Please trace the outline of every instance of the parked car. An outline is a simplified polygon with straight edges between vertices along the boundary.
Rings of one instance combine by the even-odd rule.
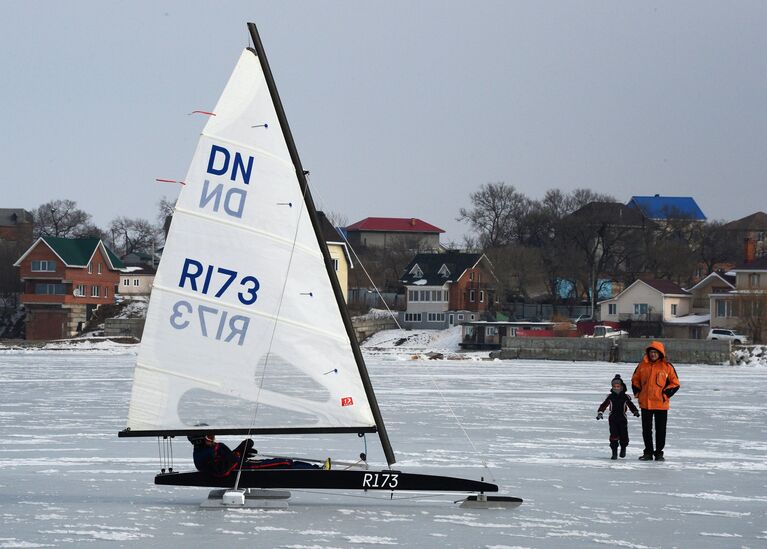
[[[748,336],[738,333],[734,330],[714,328],[710,330],[707,337],[708,340],[729,340],[736,344],[748,344],[749,340]]]
[[[588,335],[583,337],[604,338],[624,338],[628,336],[628,332],[616,329],[611,326],[603,325],[597,325],[594,327],[594,331],[593,335]]]

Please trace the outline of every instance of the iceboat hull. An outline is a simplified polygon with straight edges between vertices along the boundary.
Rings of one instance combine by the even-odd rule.
[[[363,471],[296,469],[285,469],[281,470],[243,470],[239,484],[239,488],[265,488],[350,490],[419,491],[462,492],[498,492],[498,486],[487,482],[443,476],[405,473],[391,470]],[[174,472],[155,475],[155,484],[162,485],[233,488],[237,475],[220,478],[198,472]]]

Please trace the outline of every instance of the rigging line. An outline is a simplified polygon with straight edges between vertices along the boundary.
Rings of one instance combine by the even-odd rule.
[[[473,451],[479,458],[483,467],[487,472],[493,483],[497,482],[485,459],[484,455],[478,450],[457,415],[440,389],[431,371],[431,367],[427,362],[426,369],[428,374],[436,390],[460,429],[469,443]]]
[[[247,438],[250,438],[251,430],[254,428],[260,404],[260,396],[263,386],[275,335],[279,322],[281,308],[283,303],[289,275],[293,259],[300,226],[301,217],[305,206],[306,196],[309,186],[307,180],[307,184],[303,190],[302,197],[301,206],[298,212],[297,220],[289,258],[284,278],[283,285],[271,333],[262,371],[256,396],[255,408],[248,431]],[[247,452],[243,451],[240,462],[234,487],[237,491],[240,481],[242,469],[245,462]]]

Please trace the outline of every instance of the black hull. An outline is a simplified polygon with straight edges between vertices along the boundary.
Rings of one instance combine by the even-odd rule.
[[[467,479],[442,476],[404,473],[397,471],[384,470],[376,471],[345,471],[301,469],[284,469],[280,470],[242,470],[239,488],[260,488],[350,490],[421,491],[460,492],[498,492],[498,485]],[[197,472],[165,473],[156,475],[155,484],[161,485],[233,488],[236,477],[235,473],[223,478],[219,478]]]

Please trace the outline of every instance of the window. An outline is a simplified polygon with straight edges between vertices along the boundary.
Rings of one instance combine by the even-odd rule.
[[[108,298],[109,294],[109,289],[110,288],[106,287],[104,289],[104,297],[107,298]]]
[[[470,302],[474,302],[475,300],[475,290],[470,290],[469,295],[469,300]]]
[[[335,272],[338,272],[339,268],[339,263],[338,259],[334,258],[332,258],[332,262],[333,266]]]
[[[431,300],[435,302],[441,301],[441,290],[432,290],[431,293]]]
[[[474,272],[472,271],[470,271],[469,276],[469,280],[472,281],[474,280]]]
[[[480,290],[479,295],[479,300],[481,303],[484,302],[484,291]]]
[[[649,310],[648,304],[644,303],[637,303],[635,304],[634,305],[634,314],[647,314]]]
[[[443,290],[443,297],[442,301],[447,302],[449,301],[449,295],[447,290]]]
[[[97,267],[97,271],[100,276],[102,273],[102,265],[100,262]]]
[[[430,322],[444,322],[445,320],[445,313],[427,313],[427,321]]]
[[[615,303],[610,303],[612,304],[608,304],[608,314],[611,315],[616,315],[617,313],[617,304]]]
[[[671,315],[673,316],[677,316],[677,304],[672,304],[671,307]]]
[[[66,291],[64,284],[50,283],[39,283],[34,285],[34,293],[40,295],[64,295]]]
[[[437,273],[441,276],[447,278],[450,274],[450,272],[446,265],[443,264]]]
[[[737,309],[736,305],[733,301],[721,299],[722,300],[716,300],[716,315],[719,317],[730,317],[737,316]]]
[[[87,272],[90,274],[92,274],[93,270],[92,269],[92,265],[90,262],[87,267]]]
[[[455,321],[454,314],[450,314],[449,317],[449,324],[452,325],[453,325]]]
[[[428,290],[421,290],[420,293],[420,301],[429,301],[430,293],[430,291]]]
[[[423,277],[423,273],[419,266],[416,263],[410,271],[410,275],[411,274],[415,277]]]
[[[55,272],[56,268],[56,262],[51,260],[37,260],[32,262],[31,267],[32,272]]]
[[[78,285],[77,285],[74,291],[74,295],[77,297],[85,297],[86,293],[86,287],[84,284],[80,284]]]
[[[760,284],[760,274],[758,273],[750,273],[749,276],[748,281],[750,289],[751,288],[758,288]]]
[[[473,320],[471,321],[475,320],[475,315],[473,314],[470,315],[470,320]]]
[[[133,281],[133,285],[134,287],[138,287],[140,284],[140,279],[136,278]]]
[[[463,315],[458,315],[458,319],[459,321],[463,320]]]
[[[123,279],[123,285],[126,286],[130,286],[130,281],[127,277]]]
[[[100,293],[100,287],[96,285],[93,285],[91,288],[91,297],[99,297]]]
[[[487,326],[485,329],[485,335],[488,336],[497,336],[498,334],[498,328],[494,326]]]
[[[405,313],[405,322],[421,322],[422,317],[422,313]]]

